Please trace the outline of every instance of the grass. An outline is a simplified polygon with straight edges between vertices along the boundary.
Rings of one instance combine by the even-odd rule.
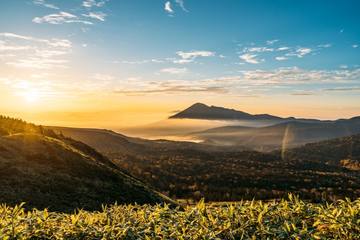
[[[0,206],[0,239],[134,239],[360,239],[360,199],[355,201],[341,200],[334,203],[316,204],[304,202],[289,194],[289,199],[285,200],[268,202],[256,201],[246,201],[220,206],[205,204],[202,200],[196,206],[189,206],[182,210],[178,208],[172,209],[167,206],[133,205],[116,205],[104,207],[102,211],[94,212],[89,212],[81,210],[73,214],[69,214],[35,210],[26,212],[21,205],[14,207]]]

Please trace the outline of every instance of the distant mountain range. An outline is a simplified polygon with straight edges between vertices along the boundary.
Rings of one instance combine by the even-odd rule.
[[[268,114],[251,114],[241,111],[221,107],[213,106],[209,106],[205,104],[201,103],[196,103],[192,105],[192,106],[169,117],[171,119],[181,119],[185,118],[190,119],[195,119],[218,120],[244,120],[248,121],[250,120],[271,121],[275,121],[279,122],[296,120],[296,118],[291,117],[287,118],[284,118]],[[298,119],[304,121],[317,121],[314,119]]]
[[[286,147],[294,147],[313,142],[352,135],[360,133],[360,117],[355,117],[350,119],[328,120],[324,120],[300,118],[289,117],[285,118],[267,114],[251,114],[244,112],[226,108],[206,105],[201,103],[196,103],[188,108],[168,118],[173,119],[187,119],[218,120],[225,121],[223,126],[183,134],[188,138],[200,141],[206,144],[221,146],[235,146],[242,147],[254,150],[269,151],[279,148]]]
[[[344,119],[333,121],[327,121],[307,122],[294,120],[264,127],[225,126],[225,127],[214,128],[203,131],[190,134],[192,136],[202,141],[207,144],[230,146],[241,146],[256,150],[267,151],[283,147],[293,147],[302,145],[308,143],[320,141],[335,138],[347,136],[360,133],[360,117],[356,117],[349,119]]]
[[[35,207],[39,209],[48,208],[55,211],[72,212],[78,208],[93,210],[101,209],[102,204],[125,203],[147,203],[152,204],[168,202],[173,203],[170,199],[152,189],[139,180],[124,172],[110,160],[94,149],[83,143],[39,126],[15,119],[0,116],[0,202],[12,205],[26,202],[25,207],[29,209]]]

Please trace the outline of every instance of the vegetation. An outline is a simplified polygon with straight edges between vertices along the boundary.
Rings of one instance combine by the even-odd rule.
[[[352,202],[348,199],[335,202],[337,203],[319,205],[304,202],[289,194],[288,200],[266,202],[256,201],[244,201],[233,204],[218,205],[206,204],[201,200],[196,206],[189,206],[182,210],[178,208],[173,209],[168,206],[132,205],[116,205],[108,207],[103,207],[102,211],[96,212],[89,212],[81,210],[73,214],[67,214],[44,211],[33,210],[29,212],[25,212],[21,205],[13,208],[4,205],[0,206],[0,239],[12,239],[158,239],[360,239],[360,199]]]
[[[297,194],[302,198],[318,202],[326,200],[334,200],[346,197],[353,199],[360,197],[360,171],[356,170],[360,157],[360,135],[352,136],[314,143],[293,149],[285,149],[268,153],[238,149],[222,149],[201,144],[166,141],[152,141],[132,138],[109,131],[97,129],[57,128],[56,130],[92,146],[113,161],[117,166],[165,194],[176,199],[193,199],[198,200],[204,197],[206,201],[238,201],[242,199],[269,199],[286,197],[289,192]],[[347,159],[351,161],[341,161]]]
[[[108,159],[92,148],[82,143],[55,133],[51,130],[15,119],[4,117],[0,117],[0,124],[3,134],[0,138],[0,203],[6,203],[10,205],[15,205],[21,202],[27,202],[26,208],[30,209],[34,207],[42,209],[47,208],[54,211],[70,212],[77,208],[83,208],[89,210],[96,210],[101,209],[101,204],[124,203],[143,203],[154,204],[172,201],[121,170]]]

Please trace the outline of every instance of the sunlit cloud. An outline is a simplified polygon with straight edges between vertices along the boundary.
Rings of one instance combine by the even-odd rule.
[[[292,93],[291,94],[291,95],[296,96],[312,96],[317,94],[313,91],[296,91]]]
[[[92,25],[93,23],[89,21],[82,20],[78,17],[77,16],[67,12],[63,12],[64,11],[55,14],[51,14],[41,17],[35,17],[32,21],[35,23],[40,24],[45,23],[59,25],[57,24],[72,23],[79,23],[88,25]]]
[[[251,54],[245,53],[247,54],[240,55],[239,58],[248,63],[252,64],[256,64],[260,63],[261,60],[260,60],[256,58],[258,56],[255,54]]]
[[[288,47],[281,47],[277,48],[277,51],[285,51],[291,49]]]
[[[188,69],[186,68],[164,68],[160,70],[161,73],[176,74],[183,74],[188,72]]]
[[[7,56],[2,58],[1,61],[10,66],[25,68],[40,69],[48,69],[58,67],[65,68],[68,60],[62,58],[58,58],[69,54],[71,51],[72,45],[71,41],[64,39],[42,39],[29,36],[20,35],[12,33],[0,33],[0,53],[4,51],[8,54]]]
[[[168,1],[166,3],[165,1],[164,9],[165,11],[171,14],[171,13],[175,13],[174,12],[172,8],[171,3],[172,2]]]
[[[209,51],[191,51],[187,52],[181,51],[177,51],[176,54],[182,59],[176,59],[172,62],[181,64],[194,62],[196,58],[201,57],[210,57],[215,56],[215,52]]]
[[[274,58],[278,61],[283,61],[288,59],[288,58],[283,56],[279,56]]]
[[[116,64],[119,63],[126,64],[137,65],[151,63],[161,63],[168,62],[171,60],[169,59],[147,59],[143,60],[116,60],[112,62]]]
[[[358,48],[359,45],[355,44],[354,45],[353,43],[352,48]]]
[[[253,48],[248,48],[247,51],[250,52],[256,52],[260,53],[265,52],[273,52],[274,50],[273,48],[263,47],[251,47]]]
[[[326,87],[329,83],[338,85],[333,91],[357,91],[359,87],[344,87],[347,85],[357,83],[360,79],[360,69],[346,70],[307,70],[295,67],[288,68],[280,68],[272,70],[256,70],[242,71],[237,75],[214,78],[209,78],[194,80],[163,80],[145,81],[141,79],[133,78],[128,86],[117,89],[115,92],[127,95],[166,94],[186,94],[186,92],[198,92],[222,94],[226,93],[235,96],[253,96],[266,95],[268,90],[276,88],[289,88],[290,95],[299,96],[317,95],[321,89]],[[313,90],[310,91],[305,88],[311,84],[317,84],[319,87],[319,91]],[[326,91],[331,91],[333,90],[323,90]]]

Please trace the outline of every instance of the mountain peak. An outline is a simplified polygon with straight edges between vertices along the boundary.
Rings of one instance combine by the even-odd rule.
[[[172,116],[168,117],[171,119],[177,119],[175,118],[181,119],[185,118],[190,119],[223,120],[282,120],[282,118],[266,114],[254,115],[245,112],[227,108],[214,106],[209,106],[205,104],[198,102]]]

